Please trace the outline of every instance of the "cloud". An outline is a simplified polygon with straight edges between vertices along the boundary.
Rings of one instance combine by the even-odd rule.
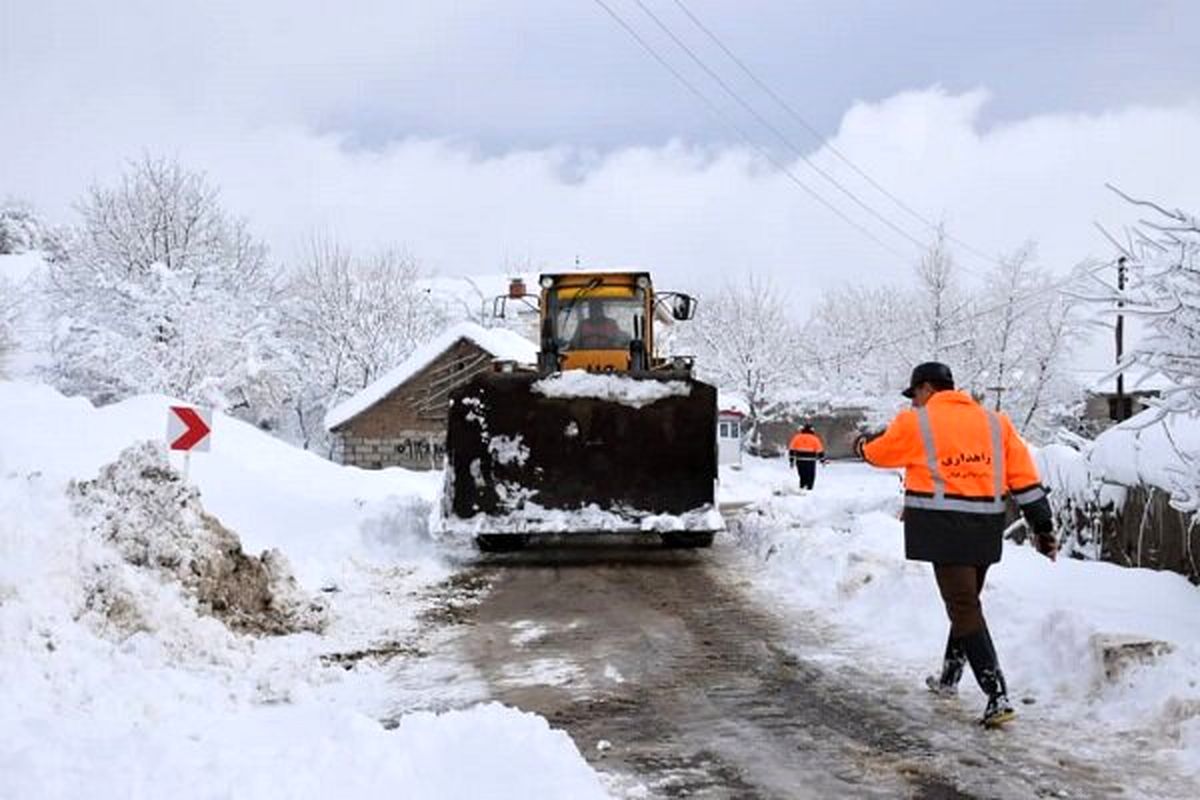
[[[656,270],[664,284],[700,289],[753,272],[773,276],[802,309],[820,288],[851,280],[885,282],[904,279],[917,249],[864,213],[799,162],[789,164],[792,172],[901,254],[878,247],[811,199],[758,153],[742,148],[684,143],[596,151],[565,146],[487,154],[460,140],[410,138],[370,150],[353,147],[348,137],[291,124],[249,122],[169,108],[153,98],[86,101],[0,129],[0,149],[6,161],[4,192],[25,196],[60,220],[89,180],[111,180],[125,159],[146,151],[174,155],[222,185],[224,199],[286,258],[312,228],[326,229],[364,247],[398,241],[443,274],[490,272],[515,259],[553,268],[573,263],[640,265]],[[987,253],[1002,253],[1034,238],[1046,267],[1062,271],[1089,255],[1107,253],[1093,221],[1121,227],[1134,213],[1102,187],[1106,181],[1169,204],[1200,210],[1200,151],[1186,143],[1200,140],[1200,106],[1128,108],[1100,114],[1042,114],[985,128],[979,123],[990,99],[984,90],[956,94],[932,87],[850,107],[830,144],[930,221],[945,221],[953,234]],[[823,148],[808,155],[872,206],[919,239],[928,237],[923,225],[878,193]],[[987,266],[963,253],[967,268]]]

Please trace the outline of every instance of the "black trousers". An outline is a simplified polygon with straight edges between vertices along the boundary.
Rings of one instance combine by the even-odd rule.
[[[801,489],[812,489],[815,481],[816,467],[816,460],[810,460],[796,459],[796,465]]]

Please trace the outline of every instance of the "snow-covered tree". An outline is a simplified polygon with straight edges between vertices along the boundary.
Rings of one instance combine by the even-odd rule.
[[[1093,279],[1101,283],[1102,291],[1092,295],[1112,312],[1140,317],[1145,329],[1143,336],[1131,346],[1124,365],[1140,364],[1150,373],[1165,376],[1175,388],[1165,391],[1157,406],[1161,416],[1184,416],[1194,418],[1200,411],[1200,219],[1193,214],[1121,195],[1147,215],[1131,229],[1125,244],[1112,237],[1128,279],[1123,290],[1114,282],[1090,272]],[[1177,485],[1172,490],[1172,503],[1183,510],[1200,511],[1200,453],[1190,449],[1185,442],[1172,442],[1176,450],[1174,461],[1178,463]]]
[[[1046,441],[1053,430],[1060,427],[1069,413],[1069,407],[1080,395],[1080,387],[1070,375],[1070,359],[1083,339],[1085,327],[1075,300],[1061,291],[1056,291],[1050,300],[1042,305],[1028,322],[1031,341],[1025,352],[1022,367],[1023,383],[1022,404],[1015,409],[1014,421],[1021,432],[1038,441]]]
[[[20,309],[16,286],[8,279],[0,274],[0,379],[6,375],[6,362],[14,344],[15,328]]]
[[[63,257],[69,244],[69,232],[65,230],[46,224],[29,203],[16,199],[8,199],[0,203],[0,255],[18,254],[33,251],[41,251],[47,259],[52,261]]]
[[[116,186],[93,186],[77,206],[83,219],[64,258],[51,263],[49,299],[56,319],[52,345],[52,378],[61,389],[107,403],[135,393],[157,392],[234,411],[269,428],[286,397],[285,356],[278,337],[276,271],[268,264],[266,247],[250,235],[245,222],[229,215],[219,203],[218,192],[202,174],[186,170],[175,161],[145,157],[132,164]]]
[[[976,300],[973,315],[978,321],[968,361],[974,370],[967,377],[967,384],[995,410],[1006,412],[1023,432],[1046,432],[1045,425],[1054,409],[1078,393],[1067,376],[1068,360],[1081,332],[1081,324],[1073,301],[1052,285],[1050,277],[1036,263],[1036,245],[1030,242],[1001,258],[985,277],[985,283]]]
[[[939,238],[916,266],[909,286],[845,286],[825,292],[808,321],[804,337],[817,368],[805,376],[831,398],[841,397],[873,408],[873,399],[880,399],[879,408],[894,409],[894,393],[907,379],[912,366],[925,360],[941,360],[952,365],[959,387],[1009,413],[1021,430],[1045,433],[1052,416],[1074,392],[1065,363],[1081,328],[1071,302],[1052,286],[1052,280],[1036,266],[1034,244],[1027,244],[998,262],[979,287],[958,284],[953,260]]]
[[[320,448],[324,445],[323,420],[325,410],[368,385],[388,369],[404,360],[416,347],[435,336],[445,325],[445,313],[422,286],[423,271],[415,260],[399,248],[386,249],[368,256],[356,256],[346,247],[329,238],[313,236],[288,287],[288,335],[296,360],[294,404],[295,424],[305,446]]]
[[[802,383],[799,371],[802,358],[799,349],[801,337],[786,295],[767,279],[751,275],[745,282],[727,285],[717,292],[701,298],[696,319],[681,332],[682,343],[698,356],[697,369],[700,376],[720,387],[740,394],[747,404],[752,444],[758,424],[766,419],[770,409],[780,392]]]
[[[871,287],[847,284],[824,292],[804,329],[805,358],[812,365],[806,372],[806,377],[821,384],[825,393],[833,397],[845,397],[892,393],[911,367],[899,341],[906,333],[905,326],[912,327],[911,309],[905,292],[893,286]]]
[[[15,200],[8,200],[0,204],[0,255],[21,253],[32,250],[40,249],[45,231],[44,226],[28,204]]]

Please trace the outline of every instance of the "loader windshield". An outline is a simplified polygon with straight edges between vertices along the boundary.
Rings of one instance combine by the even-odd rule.
[[[639,326],[644,325],[645,310],[641,291],[629,295],[614,297],[597,297],[585,296],[576,302],[563,304],[558,310],[556,322],[556,334],[560,351],[583,350],[626,350],[636,333],[635,318]]]

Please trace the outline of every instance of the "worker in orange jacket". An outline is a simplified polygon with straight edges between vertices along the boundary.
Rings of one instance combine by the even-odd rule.
[[[951,369],[943,363],[929,362],[916,366],[904,395],[912,400],[913,407],[898,414],[882,435],[858,438],[854,447],[865,460],[878,467],[905,468],[904,527],[907,558],[930,562],[951,623],[941,674],[927,678],[927,687],[939,694],[955,692],[966,661],[988,699],[981,724],[996,728],[1015,717],[979,600],[989,565],[1000,561],[1008,498],[1016,502],[1033,532],[1037,549],[1052,560],[1057,552],[1051,509],[1029,451],[1006,415],[986,409],[955,387]]]
[[[825,455],[823,442],[810,424],[805,423],[793,436],[789,443],[789,459],[797,470],[801,489],[810,490],[814,487],[817,460],[824,461]]]

